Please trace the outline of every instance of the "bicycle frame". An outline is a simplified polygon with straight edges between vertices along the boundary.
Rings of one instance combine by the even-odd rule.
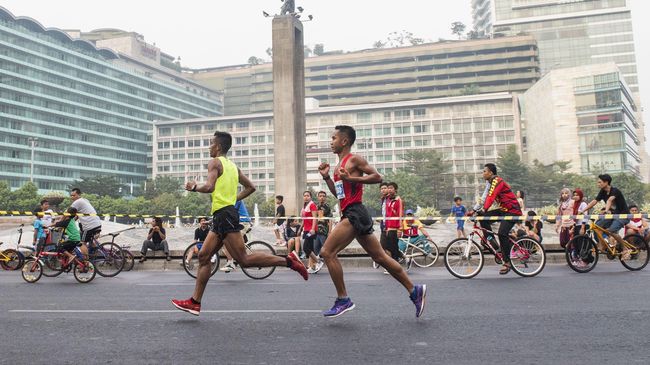
[[[425,254],[427,254],[422,248],[417,245],[420,241],[423,241],[427,239],[425,238],[419,238],[415,243],[411,243],[409,238],[412,238],[410,237],[399,237],[398,239],[404,243],[406,244],[405,249],[400,253],[404,256],[402,257],[409,259],[417,256],[421,254],[427,255]],[[407,255],[406,252],[409,247],[413,247],[413,248],[418,250],[420,254]]]
[[[607,252],[613,256],[619,255],[618,249],[618,245],[611,246],[607,241],[603,235],[605,234],[612,237],[612,233],[608,230],[598,225],[593,221],[590,222],[589,231],[597,237],[598,242],[604,242],[606,247],[606,252],[603,253]],[[632,253],[636,253],[638,249],[637,247],[627,242],[626,240],[622,239],[625,248],[632,250]],[[599,252],[603,252],[597,246],[596,246]]]
[[[473,236],[477,235],[480,239],[480,246],[486,249],[496,257],[494,258],[503,261],[504,257],[503,253],[498,251],[488,242],[487,238],[487,234],[492,234],[495,239],[498,234],[493,231],[481,227],[478,221],[474,219],[474,223],[472,232],[468,235],[467,240],[476,243]],[[518,243],[509,236],[508,235],[508,239],[511,245],[511,249],[515,248],[518,250],[522,250]],[[468,245],[465,249],[464,255],[469,257],[470,245]],[[526,259],[530,256],[526,256],[524,257],[519,257],[522,259]],[[525,251],[525,255],[529,255],[526,249]]]

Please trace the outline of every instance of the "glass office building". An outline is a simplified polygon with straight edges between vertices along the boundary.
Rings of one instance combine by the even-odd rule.
[[[543,74],[554,69],[610,62],[616,63],[632,92],[638,92],[638,81],[631,13],[628,0],[574,0],[568,1],[546,0],[472,0],[474,26],[480,33],[494,37],[526,34],[534,36],[538,45],[541,69]]]
[[[147,159],[150,154],[150,139],[153,121],[222,115],[222,101],[219,95],[208,89],[198,87],[192,90],[180,83],[166,82],[151,77],[142,69],[125,67],[118,54],[108,49],[98,49],[90,42],[71,38],[65,33],[57,29],[43,27],[39,22],[27,17],[17,17],[0,6],[0,179],[8,182],[14,190],[32,178],[40,190],[66,190],[69,183],[84,176],[111,175],[118,177],[123,183],[139,183],[147,178]],[[31,166],[33,153],[33,171]]]

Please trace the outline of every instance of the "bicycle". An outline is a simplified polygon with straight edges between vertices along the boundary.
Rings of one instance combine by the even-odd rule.
[[[484,250],[494,255],[495,263],[503,264],[503,254],[493,247],[488,241],[488,235],[497,236],[495,232],[482,228],[476,219],[472,219],[474,223],[473,229],[467,238],[459,238],[452,241],[447,246],[444,258],[445,266],[452,275],[458,278],[465,279],[473,278],[481,271],[484,265]],[[523,277],[533,277],[542,271],[546,262],[545,248],[536,240],[527,236],[514,240],[509,235],[511,245],[510,256],[512,270],[517,274]],[[480,239],[477,244],[476,237]]]
[[[18,251],[14,249],[7,249],[0,252],[0,265],[3,270],[14,271],[19,269],[23,267],[24,263],[24,256]],[[0,245],[4,244],[0,241]]]
[[[121,233],[135,228],[136,227],[130,227],[120,231],[106,234],[112,237],[111,242],[100,243],[97,238],[105,237],[106,235],[102,236],[96,235],[92,238],[92,242],[88,245],[89,259],[95,266],[97,273],[98,274],[103,277],[113,277],[119,274],[124,269],[125,261],[122,248],[114,243],[116,237],[121,234]]]
[[[185,270],[191,277],[196,278],[198,270],[198,252],[201,249],[203,242],[195,242],[188,247],[184,253],[182,263]],[[247,254],[250,254],[254,252],[263,252],[274,256],[276,253],[275,249],[268,243],[261,241],[256,241],[248,242],[248,235],[252,229],[250,226],[246,231],[242,233]],[[271,276],[277,267],[241,267],[243,273],[251,279],[261,280]],[[211,259],[211,276],[215,274],[219,268],[220,254],[215,254]],[[239,264],[235,262],[235,266],[239,266]],[[187,259],[189,258],[191,253],[191,259]]]
[[[637,271],[645,268],[649,261],[650,256],[648,256],[649,246],[642,236],[635,234],[630,234],[623,237],[623,250],[620,243],[613,246],[609,244],[603,235],[613,235],[610,231],[598,225],[592,220],[590,223],[588,231],[583,235],[578,235],[572,238],[567,244],[565,251],[565,257],[570,268],[579,273],[586,273],[592,270],[598,262],[599,254],[604,253],[608,259],[613,260],[617,257],[623,266],[631,271]],[[596,239],[607,247],[604,251],[599,249],[597,244]]]
[[[135,259],[133,255],[130,251],[131,246],[129,245],[122,245],[121,247],[123,256],[124,258],[124,267],[122,271],[128,272],[132,270],[134,266],[135,262]]]
[[[65,271],[68,272],[73,271],[74,278],[80,283],[88,283],[93,280],[96,274],[96,270],[94,264],[88,260],[80,260],[79,257],[81,254],[77,247],[75,250],[75,256],[71,263],[68,258],[64,253],[57,251],[50,251],[40,250],[34,258],[29,258],[23,267],[21,273],[24,280],[29,283],[36,283],[44,273],[44,266],[48,263],[57,262],[51,265],[57,269],[50,267],[56,274],[48,276],[52,277],[57,276]]]
[[[404,265],[408,272],[414,263],[419,268],[425,268],[433,266],[439,257],[439,248],[433,240],[429,239],[422,235],[421,235],[412,243],[410,237],[400,237],[399,239],[404,245],[404,250],[399,249],[402,257],[399,262]],[[373,268],[378,269],[380,265],[373,261]]]

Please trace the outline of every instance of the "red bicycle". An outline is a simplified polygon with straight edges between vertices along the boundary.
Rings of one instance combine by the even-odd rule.
[[[473,229],[467,238],[459,238],[452,241],[448,244],[444,257],[445,265],[450,273],[457,278],[466,279],[476,276],[482,269],[484,264],[485,252],[492,253],[497,264],[503,264],[503,254],[488,241],[487,236],[491,235],[496,238],[497,234],[480,226],[477,220],[473,219],[474,223]],[[515,240],[509,237],[511,245],[510,258],[513,271],[522,277],[531,277],[540,273],[544,268],[546,261],[545,251],[541,243],[530,237],[526,236]]]
[[[50,270],[49,277],[57,276],[64,272],[68,272],[72,271],[75,278],[79,283],[88,283],[94,279],[96,272],[94,264],[88,260],[80,260],[76,254],[72,261],[62,252],[59,249],[58,245],[56,251],[48,251],[42,250],[36,254],[36,256],[27,260],[22,269],[22,278],[29,283],[34,283],[38,281],[43,274],[44,266],[47,266]],[[79,249],[75,247],[75,252]]]

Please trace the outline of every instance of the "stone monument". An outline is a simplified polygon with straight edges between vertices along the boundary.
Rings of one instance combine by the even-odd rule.
[[[276,15],[272,22],[273,79],[274,151],[275,187],[276,195],[284,195],[284,204],[287,214],[295,215],[299,213],[303,204],[302,194],[306,187],[306,142],[305,113],[304,96],[305,92],[304,79],[304,49],[303,26],[293,12],[283,15]],[[288,5],[293,7],[293,1]]]

